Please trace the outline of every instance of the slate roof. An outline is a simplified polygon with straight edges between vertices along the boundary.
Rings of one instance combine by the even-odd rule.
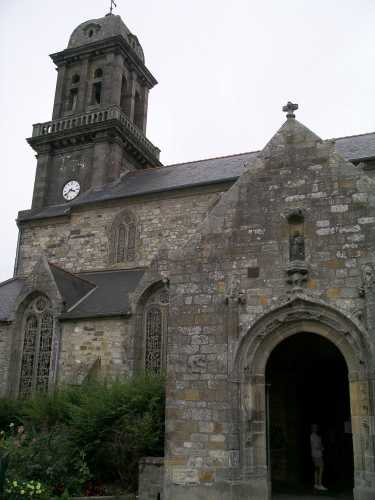
[[[351,136],[334,139],[336,143],[336,149],[345,159],[353,161],[358,160],[363,160],[371,158],[375,158],[375,132],[352,136]]]
[[[14,278],[6,281],[0,284],[0,321],[10,321],[12,318],[14,304],[24,284],[23,280],[18,278]]]
[[[78,276],[68,272],[53,264],[49,263],[54,279],[65,305],[66,309],[70,309],[75,304],[90,292],[96,285]]]
[[[181,189],[226,182],[234,182],[240,175],[246,164],[254,160],[259,152],[255,151],[230,156],[215,158],[145,170],[141,170],[130,172],[114,182],[106,185],[99,189],[88,191],[75,200],[69,203],[47,207],[38,212],[24,211],[19,213],[18,221],[38,219],[68,215],[72,208],[91,203],[171,191]],[[375,132],[373,133],[335,139],[337,151],[347,160],[352,161],[375,157]]]
[[[90,282],[93,286],[84,297],[80,300],[65,313],[61,315],[61,319],[76,319],[125,315],[131,312],[130,308],[129,293],[133,292],[143,276],[145,271],[140,269],[135,270],[125,270],[107,271],[83,273],[77,274],[78,278]]]
[[[129,298],[129,294],[133,292],[144,275],[145,270],[141,269],[131,270],[120,270],[93,272],[88,272],[77,274],[72,274],[50,263],[49,264],[55,281],[64,300],[66,312],[60,315],[60,319],[78,319],[128,315],[131,311]],[[14,306],[24,284],[24,280],[19,277],[0,283],[0,323],[13,320]]]

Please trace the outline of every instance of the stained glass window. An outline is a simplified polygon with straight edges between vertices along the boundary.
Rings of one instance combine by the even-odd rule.
[[[21,397],[28,397],[32,392],[39,391],[44,392],[48,390],[50,371],[52,349],[53,331],[53,317],[51,309],[51,305],[47,298],[40,296],[33,300],[25,311],[23,333],[23,346],[21,363],[20,382],[19,392]]]
[[[145,367],[147,371],[151,371],[155,373],[159,373],[161,369],[162,363],[161,357],[162,355],[162,316],[160,308],[156,307],[152,307],[147,311],[146,318],[146,348]]]
[[[165,351],[167,327],[167,322],[169,298],[169,293],[167,289],[162,289],[150,296],[145,307],[144,320],[145,354],[145,370],[155,373],[160,373],[165,366]]]

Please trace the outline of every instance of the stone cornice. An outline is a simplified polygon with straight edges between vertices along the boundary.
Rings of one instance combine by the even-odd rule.
[[[67,49],[50,55],[51,58],[55,64],[59,67],[78,60],[114,51],[121,53],[127,62],[129,67],[135,71],[142,82],[150,89],[155,86],[158,82],[132,48],[123,37],[118,35],[99,41],[84,45],[80,47]]]

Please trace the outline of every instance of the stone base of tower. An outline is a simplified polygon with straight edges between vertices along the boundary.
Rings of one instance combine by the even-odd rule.
[[[248,482],[219,482],[208,485],[186,485],[166,484],[164,494],[163,500],[250,500],[271,500],[271,490],[268,481],[262,478],[255,478]]]
[[[373,500],[375,497],[375,488],[354,488],[353,493],[354,500]]]

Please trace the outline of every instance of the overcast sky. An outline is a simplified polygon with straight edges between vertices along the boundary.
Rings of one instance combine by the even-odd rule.
[[[115,12],[121,15],[130,30],[138,36],[145,52],[146,64],[160,83],[150,93],[147,136],[162,150],[162,162],[168,164],[261,149],[284,121],[281,106],[289,100],[299,103],[298,119],[323,138],[358,134],[375,130],[375,0],[146,0],[142,1],[116,0],[118,7]],[[17,238],[16,218],[18,210],[30,208],[36,162],[32,150],[24,140],[31,135],[33,123],[48,121],[51,117],[56,78],[54,66],[48,55],[66,48],[70,34],[77,25],[86,20],[101,17],[108,12],[110,0],[0,0],[0,110],[1,165],[0,216],[0,281],[12,277]]]

